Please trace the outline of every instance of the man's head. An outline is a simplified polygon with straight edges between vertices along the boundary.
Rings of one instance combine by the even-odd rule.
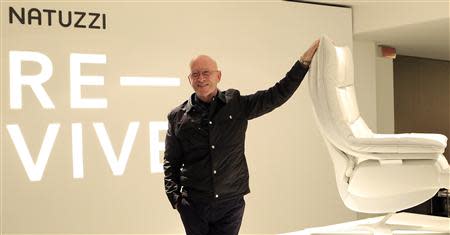
[[[218,69],[217,63],[210,57],[206,55],[199,55],[191,60],[190,65],[191,74],[188,77],[189,81],[195,92],[197,96],[205,102],[209,102],[212,97],[216,94],[217,89],[217,85],[221,79],[221,73]]]

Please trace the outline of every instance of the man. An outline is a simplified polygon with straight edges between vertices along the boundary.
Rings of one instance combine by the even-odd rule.
[[[299,86],[308,70],[311,61],[320,43],[317,39],[294,65],[284,78],[267,90],[257,92],[250,95],[241,95],[238,90],[231,89],[224,91],[220,91],[217,86],[221,79],[221,72],[213,59],[205,55],[201,55],[193,59],[190,63],[191,72],[188,77],[194,92],[189,99],[171,111],[168,116],[169,126],[166,137],[164,159],[165,187],[166,193],[173,208],[179,211],[187,235],[238,235],[244,211],[245,203],[243,196],[249,192],[249,175],[244,152],[245,136],[248,120],[258,117],[271,111],[280,106],[288,100]]]

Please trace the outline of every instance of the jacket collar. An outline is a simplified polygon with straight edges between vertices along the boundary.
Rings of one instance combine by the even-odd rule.
[[[192,108],[194,106],[195,94],[194,92],[187,101],[186,105],[182,108],[187,112],[189,112]],[[225,95],[225,91],[221,91],[219,89],[217,95],[213,98],[213,102],[216,97],[225,104],[227,103],[227,101]]]

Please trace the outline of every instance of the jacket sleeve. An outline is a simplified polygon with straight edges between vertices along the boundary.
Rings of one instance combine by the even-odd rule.
[[[181,145],[174,133],[174,126],[175,124],[172,115],[170,113],[168,116],[168,129],[165,140],[165,148],[163,164],[164,172],[164,177],[165,191],[170,202],[173,208],[175,209],[175,205],[180,197],[180,171],[182,155]]]
[[[241,96],[240,100],[244,115],[249,119],[256,118],[269,112],[280,106],[288,100],[293,94],[299,86],[307,72],[309,68],[305,68],[297,61],[283,79],[282,79],[273,86],[266,90],[262,90],[250,95]]]

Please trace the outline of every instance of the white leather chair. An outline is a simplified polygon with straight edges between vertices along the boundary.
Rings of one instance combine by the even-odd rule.
[[[318,126],[324,139],[333,163],[336,177],[337,189],[346,207],[356,212],[373,213],[388,213],[384,220],[363,227],[375,233],[389,234],[392,229],[409,229],[420,230],[420,225],[410,226],[385,223],[393,213],[418,205],[434,196],[440,188],[450,188],[450,171],[448,162],[443,155],[447,140],[446,136],[439,134],[412,133],[408,134],[378,134],[371,131],[360,115],[355,95],[352,53],[349,48],[336,46],[327,36],[321,36],[320,45],[310,67],[309,76],[309,89]]]

